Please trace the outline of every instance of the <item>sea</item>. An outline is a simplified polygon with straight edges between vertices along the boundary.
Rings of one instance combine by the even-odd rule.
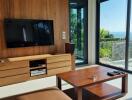
[[[114,38],[125,38],[126,37],[126,33],[124,32],[110,32],[110,34],[113,34]],[[132,40],[132,32],[130,32],[130,37],[129,35],[131,42]]]

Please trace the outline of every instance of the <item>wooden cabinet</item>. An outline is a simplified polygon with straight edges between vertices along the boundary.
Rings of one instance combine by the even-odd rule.
[[[14,62],[7,61],[3,61],[5,60],[1,61],[0,66],[0,71],[4,70],[15,69],[19,68],[28,67],[29,66],[29,62],[27,61],[12,61]]]
[[[51,63],[64,61],[71,60],[71,55],[69,54],[62,54],[60,55],[55,55],[47,58],[47,63]]]
[[[22,68],[12,69],[8,70],[0,71],[0,78],[5,77],[13,76],[17,75],[21,75],[27,73],[29,73],[28,67],[26,67]]]
[[[29,73],[25,73],[27,74],[24,74],[12,76],[0,78],[0,86],[12,84],[21,82],[26,81],[28,80],[30,76],[29,77]]]
[[[7,60],[1,60],[0,67],[0,86],[5,85],[16,83],[25,81],[29,79],[29,68],[28,65],[29,67],[28,61],[19,61],[11,62]]]
[[[63,67],[54,69],[48,70],[48,76],[49,76],[61,73],[66,72],[71,70],[71,66],[66,66],[68,67]]]
[[[65,60],[67,61],[62,61],[50,63],[47,64],[47,68],[48,70],[56,68],[64,67],[71,66],[71,60]]]
[[[0,86],[7,85],[11,84],[25,81],[35,79],[41,78],[53,75],[57,75],[56,74],[72,70],[71,54],[60,54],[54,55],[46,54],[44,55],[37,55],[31,56],[19,57],[3,59],[0,59]]]
[[[59,55],[47,58],[47,70],[48,68],[47,73],[48,75],[52,75],[64,72],[69,71],[73,68],[72,67],[71,63],[72,65],[71,60],[71,55],[69,54],[62,54],[64,55]]]

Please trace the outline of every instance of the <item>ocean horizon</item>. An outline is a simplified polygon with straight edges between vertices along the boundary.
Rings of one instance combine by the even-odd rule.
[[[111,33],[114,37],[115,38],[125,38],[126,36],[125,32],[110,32],[110,35]],[[132,40],[132,32],[130,32],[130,40]]]

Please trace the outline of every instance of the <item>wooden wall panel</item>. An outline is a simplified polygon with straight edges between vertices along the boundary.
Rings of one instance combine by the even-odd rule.
[[[1,57],[3,54],[1,51],[3,50],[3,44],[4,46],[3,41],[4,41],[3,34],[3,25],[4,11],[4,5],[3,7],[4,3],[4,0],[1,0],[0,5],[0,53]]]
[[[68,5],[68,0],[58,0],[57,4],[58,2],[58,5],[56,6],[59,6],[59,7],[56,8],[58,9],[56,10],[60,12],[58,13],[57,14],[57,18],[56,16],[57,20],[57,21],[61,22],[59,23],[61,28],[60,29],[61,34],[63,32],[69,33],[68,28],[69,27],[68,24],[69,26],[68,22],[69,20],[68,19],[69,17],[68,10],[69,12],[68,7],[67,3]],[[66,41],[63,40],[62,43],[58,44],[61,46],[57,48],[59,49],[58,50],[61,52],[65,50],[60,48],[64,48],[64,43],[69,41],[65,40]],[[61,39],[58,41],[61,41],[62,39],[61,40],[62,36],[63,35],[59,35],[59,39]],[[60,7],[62,9],[59,9],[59,8]],[[68,21],[66,21],[67,19]],[[69,35],[68,33],[67,35]],[[60,16],[61,15],[63,16]]]
[[[69,17],[68,10],[68,0],[48,0],[48,9],[47,7],[48,15],[48,19],[53,19],[55,20],[54,25],[55,23],[55,33],[59,33],[55,35],[55,43],[57,43],[56,46],[57,46],[56,48],[58,52],[63,52],[64,50],[64,43],[69,41],[69,37],[68,36],[67,37],[66,41],[62,40],[62,33],[63,31],[67,33],[68,34],[66,35],[70,35],[68,33],[69,33],[68,26],[69,28],[68,20],[69,22],[68,17]],[[57,41],[61,41],[62,42],[57,42]],[[65,25],[66,24],[68,25]]]
[[[62,33],[64,30],[67,34],[67,38],[68,36],[68,26],[69,28],[68,21],[68,0],[0,0],[0,58],[12,57],[30,55],[40,54],[51,53],[64,53],[64,43],[70,39],[68,37],[66,41],[62,40]],[[4,18],[9,18],[28,19],[45,19],[54,20],[54,35],[55,45],[49,46],[38,46],[19,48],[6,48],[4,34],[3,26],[3,22]]]

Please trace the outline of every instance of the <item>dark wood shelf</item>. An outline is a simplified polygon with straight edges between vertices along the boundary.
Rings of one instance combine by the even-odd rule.
[[[85,87],[84,89],[88,92],[89,96],[90,99],[88,100],[113,100],[124,96],[126,94],[121,92],[121,89],[118,88],[109,84],[105,83],[101,83],[96,85]]]

